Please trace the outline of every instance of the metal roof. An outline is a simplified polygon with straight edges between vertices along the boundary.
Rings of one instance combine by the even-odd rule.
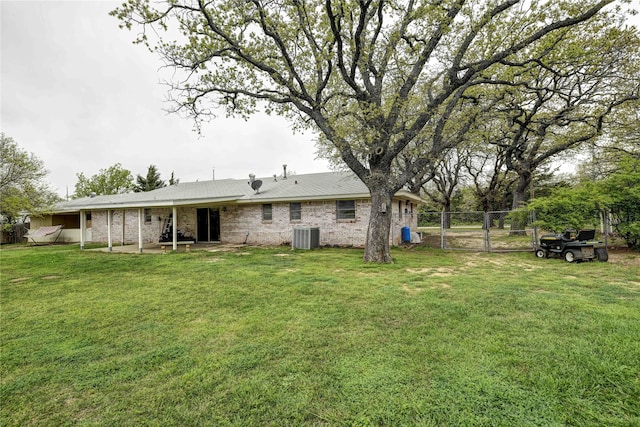
[[[258,192],[253,190],[248,179],[228,179],[182,183],[146,192],[120,194],[116,195],[101,195],[62,202],[55,207],[55,212],[71,212],[81,210],[136,208],[182,206],[224,203],[260,203],[338,199],[370,198],[369,191],[364,183],[352,172],[327,172],[313,174],[291,175],[285,179],[281,177],[259,178],[263,183]],[[400,191],[397,195],[420,202],[420,197],[405,191]]]

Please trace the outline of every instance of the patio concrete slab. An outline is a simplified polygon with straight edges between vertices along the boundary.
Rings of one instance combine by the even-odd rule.
[[[246,247],[246,245],[232,245],[217,243],[210,243],[200,243],[190,244],[187,249],[187,245],[181,244],[177,245],[177,252],[196,251],[201,251],[205,250],[210,251],[223,251],[236,250],[240,247]],[[138,244],[129,244],[125,245],[116,245],[112,246],[111,250],[107,247],[92,249],[87,249],[90,251],[108,252],[117,253],[140,253]],[[143,244],[142,253],[145,254],[159,254],[172,252],[172,243],[160,244],[151,243],[149,244]]]

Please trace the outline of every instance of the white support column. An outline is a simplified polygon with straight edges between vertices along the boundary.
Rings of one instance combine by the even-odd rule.
[[[112,251],[113,247],[112,242],[112,211],[108,209],[107,212],[107,223],[108,243],[108,251]]]
[[[173,217],[172,231],[173,237],[173,251],[177,251],[177,207],[174,206],[173,209],[172,213]]]
[[[126,234],[125,236],[126,228],[126,222],[125,218],[126,210],[124,209],[121,210],[122,214],[122,240],[121,245],[124,246],[125,246],[125,242]]]
[[[143,219],[144,211],[141,207],[138,210],[138,239],[139,253],[143,253],[143,240],[142,233]]]
[[[80,249],[84,251],[85,241],[86,219],[86,213],[84,210],[80,210]]]

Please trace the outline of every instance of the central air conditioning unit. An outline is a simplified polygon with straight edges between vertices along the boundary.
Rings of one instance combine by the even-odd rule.
[[[294,228],[293,233],[293,238],[292,245],[294,249],[310,249],[319,248],[320,245],[319,228]]]

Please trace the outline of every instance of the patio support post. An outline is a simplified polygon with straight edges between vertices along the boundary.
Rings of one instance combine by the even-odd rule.
[[[173,219],[172,229],[173,239],[173,251],[177,251],[177,207],[174,206],[172,211]]]
[[[108,247],[108,251],[112,251],[113,247],[112,246],[112,211],[108,209],[107,210],[107,219]]]
[[[142,233],[143,215],[144,213],[142,208],[138,208],[138,239],[139,253],[143,253],[143,242]]]
[[[86,219],[86,214],[84,210],[80,210],[80,249],[84,251],[85,241]]]

